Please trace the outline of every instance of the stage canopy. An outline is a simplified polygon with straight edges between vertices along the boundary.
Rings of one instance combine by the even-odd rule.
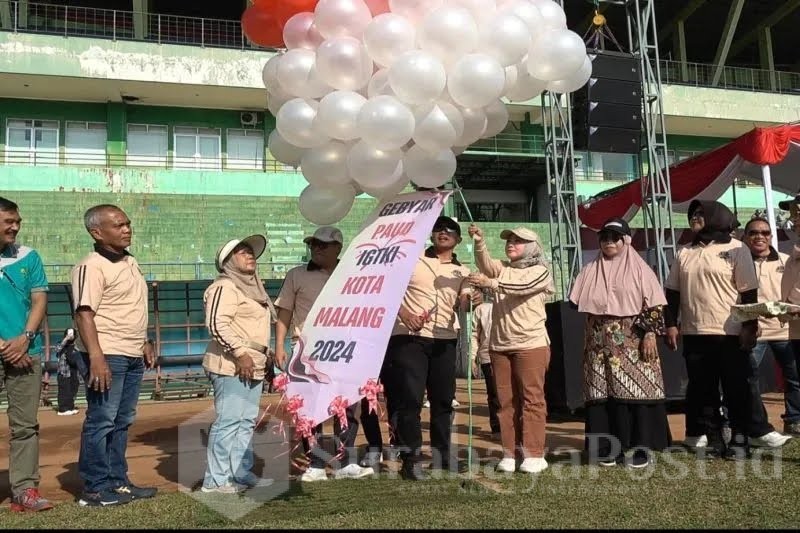
[[[790,124],[767,128],[756,128],[725,145],[670,166],[670,177],[673,211],[686,212],[693,199],[716,200],[731,186],[737,177],[745,177],[764,185],[768,213],[774,228],[774,215],[771,191],[775,190],[793,196],[800,188],[800,124]],[[610,217],[622,217],[630,221],[642,206],[642,179],[624,185],[602,192],[578,206],[579,216],[585,226],[596,230]]]

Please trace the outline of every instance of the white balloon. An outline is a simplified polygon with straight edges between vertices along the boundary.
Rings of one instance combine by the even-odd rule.
[[[350,36],[361,39],[364,30],[373,17],[368,6],[361,0],[319,0],[315,9],[315,24],[321,35],[327,39],[338,37]]]
[[[402,162],[400,162],[395,173],[393,176],[394,180],[386,185],[379,187],[361,186],[361,187],[365,193],[377,199],[382,200],[393,198],[399,194],[409,185],[410,181],[408,177],[402,172],[403,169]]]
[[[456,103],[465,107],[484,107],[501,96],[505,83],[505,72],[503,66],[495,59],[485,54],[469,54],[457,61],[450,72],[448,80],[448,92]]]
[[[468,147],[464,146],[455,146],[451,149],[453,152],[455,156],[459,155],[465,152]]]
[[[288,93],[303,98],[318,98],[328,93],[331,89],[320,77],[316,67],[316,55],[314,51],[300,48],[287,51],[278,64],[277,77],[281,88]]]
[[[400,100],[409,104],[421,104],[438,98],[442,93],[447,83],[447,74],[443,64],[436,57],[429,53],[421,50],[414,50],[405,53],[398,57],[388,70],[388,76],[391,88]]]
[[[480,139],[487,127],[487,119],[485,111],[481,108],[460,108],[459,110],[463,117],[464,121],[464,132],[455,143],[455,146],[468,146]]]
[[[433,153],[428,152],[418,146],[414,146],[408,151],[403,159],[403,164],[406,174],[414,184],[420,187],[431,188],[441,187],[454,176],[457,166],[455,154],[449,148]]]
[[[322,145],[328,141],[328,137],[314,128],[313,124],[318,108],[318,102],[311,100],[305,100],[301,98],[295,98],[282,105],[276,117],[276,127],[282,137],[291,144],[301,148],[309,148]]]
[[[518,63],[528,51],[531,43],[531,34],[526,22],[513,13],[501,13],[495,17],[481,29],[480,48],[481,52],[490,55],[499,61],[502,66],[507,67]]]
[[[283,55],[284,54],[275,54],[266,62],[262,71],[262,80],[266,89],[269,91],[274,91],[280,86],[277,75],[278,66]]]
[[[283,41],[287,49],[302,48],[314,50],[322,43],[324,39],[314,24],[314,13],[310,12],[302,12],[294,15],[285,23],[283,30]]]
[[[517,66],[518,74],[517,84],[505,95],[511,102],[527,101],[536,97],[542,93],[546,88],[547,82],[538,79],[531,76],[527,68],[527,60],[525,60],[523,65]]]
[[[316,56],[316,63],[319,76],[325,83],[338,90],[358,90],[366,86],[372,76],[374,65],[361,41],[352,37],[346,36],[327,39],[319,46]]]
[[[347,164],[347,158],[350,148],[346,143],[334,140],[320,146],[308,149],[302,157],[301,162],[302,173],[310,184],[317,187],[334,187],[347,184],[350,180]]]
[[[484,108],[487,119],[487,125],[485,130],[481,137],[484,138],[491,138],[501,133],[507,125],[509,120],[509,115],[507,107],[502,100],[496,100]]]
[[[562,80],[551,81],[547,85],[547,90],[557,93],[569,93],[577,90],[584,86],[591,76],[592,70],[592,62],[587,55],[583,64],[577,71],[567,78]]]
[[[401,54],[415,48],[416,38],[416,31],[413,25],[406,19],[399,15],[391,13],[384,13],[374,18],[365,30],[363,39],[369,56],[379,65],[386,67],[390,66]]]
[[[434,152],[448,148],[452,146],[459,136],[454,126],[450,121],[448,116],[442,108],[435,103],[428,103],[418,107],[415,111],[415,128],[413,138],[415,144],[430,152]]]
[[[478,28],[470,13],[467,9],[458,6],[444,5],[428,14],[421,25],[417,37],[418,44],[421,49],[432,54],[445,64],[451,64],[464,55],[474,50],[478,43]]]
[[[503,91],[502,95],[507,95],[517,83],[518,79],[518,65],[513,65],[505,68],[505,82]]]
[[[541,23],[542,27],[546,29],[567,29],[567,22],[565,13],[562,7],[552,0],[529,0],[532,4],[536,6],[542,18]]]
[[[389,0],[389,6],[391,11],[408,19],[413,23],[419,23],[430,12],[442,5],[443,0]]]
[[[528,56],[528,70],[533,77],[546,81],[553,81],[566,78],[580,68],[586,56],[586,46],[581,37],[571,30],[563,29],[551,29],[542,35],[533,45]]]
[[[367,97],[372,98],[376,96],[385,95],[397,97],[393,90],[389,82],[388,69],[381,69],[374,73],[367,87]]]
[[[397,99],[391,96],[383,95],[371,98],[364,104],[358,116],[357,125],[359,136],[372,147],[383,150],[398,149],[410,140],[414,132],[415,121],[413,113]]]
[[[446,115],[450,123],[455,128],[457,140],[462,136],[465,128],[464,119],[460,110],[451,102],[443,100],[436,101],[436,103],[439,107]]]
[[[481,21],[494,16],[496,9],[496,4],[495,0],[449,0],[448,4],[462,7],[468,10],[477,24],[481,26]]]
[[[284,104],[295,97],[288,93],[278,86],[274,91],[267,91],[267,108],[273,116],[277,116],[280,109]]]
[[[501,13],[507,13],[514,14],[526,23],[533,39],[535,40],[542,30],[542,16],[536,6],[528,0],[519,0],[505,4],[499,11]]]
[[[300,164],[301,159],[306,150],[293,145],[285,140],[277,130],[273,130],[268,137],[268,148],[270,153],[275,159],[281,163],[297,168]]]
[[[350,176],[361,186],[380,186],[380,184],[386,183],[395,172],[403,156],[403,152],[399,149],[387,150],[381,150],[373,147],[362,140],[354,145],[350,150],[347,161]]]
[[[359,137],[357,122],[358,115],[367,100],[360,94],[350,91],[334,91],[321,99],[313,127],[334,139],[343,140],[352,140]]]
[[[334,224],[346,216],[352,207],[356,192],[350,184],[333,188],[319,188],[309,184],[301,193],[299,199],[299,212],[309,221],[318,225],[327,225]]]

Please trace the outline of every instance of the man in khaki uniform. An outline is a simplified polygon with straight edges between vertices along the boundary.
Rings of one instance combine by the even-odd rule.
[[[291,364],[285,345],[287,335],[291,330],[291,343],[292,349],[300,336],[309,312],[338,263],[343,243],[343,235],[339,229],[329,226],[321,226],[312,235],[303,240],[311,250],[311,259],[308,264],[293,268],[287,274],[275,304],[278,314],[278,320],[276,326],[276,361],[279,367],[285,370],[287,363]],[[334,420],[334,431],[344,448],[343,467],[336,469],[335,478],[359,478],[374,474],[374,468],[359,466],[356,461],[355,441],[359,426],[358,412],[361,404],[356,404],[346,409],[348,426],[345,430],[340,430],[338,418]],[[301,477],[301,481],[310,482],[328,480],[325,468],[329,458],[318,444],[310,450],[310,465]],[[321,423],[315,430],[318,437],[323,433]]]
[[[131,221],[121,209],[113,205],[104,204],[90,208],[84,215],[85,227],[95,242],[93,252],[86,256],[73,268],[71,278],[75,325],[78,335],[76,346],[78,367],[86,382],[87,409],[81,437],[79,472],[84,484],[84,492],[79,501],[79,505],[105,507],[154,496],[157,489],[136,486],[129,480],[125,458],[129,427],[133,423],[145,367],[152,368],[155,362],[154,348],[147,337],[148,315],[148,288],[138,264],[128,250],[132,237]]]
[[[779,207],[784,210],[789,211],[793,228],[794,246],[786,263],[781,283],[781,300],[790,303],[800,306],[800,190],[793,200],[780,202]],[[797,367],[800,368],[800,318],[789,322],[789,336]]]

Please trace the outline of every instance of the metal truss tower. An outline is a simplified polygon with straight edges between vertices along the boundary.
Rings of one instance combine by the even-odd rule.
[[[672,205],[668,154],[666,134],[655,9],[655,0],[621,0],[612,3],[625,4],[630,51],[639,58],[643,93],[643,137],[645,141],[639,159],[642,178],[642,209],[648,254],[648,261],[654,268],[661,282],[665,281],[675,254],[675,236],[672,221]]]

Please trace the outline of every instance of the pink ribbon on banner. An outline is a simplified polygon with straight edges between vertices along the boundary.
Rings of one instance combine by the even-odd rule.
[[[383,385],[376,380],[372,379],[368,379],[365,385],[361,386],[359,389],[359,394],[365,396],[365,398],[368,402],[370,413],[377,413],[379,408],[378,395],[384,391]]]
[[[312,420],[304,416],[300,416],[295,418],[295,432],[302,438],[306,438],[309,444],[309,448],[313,448],[316,441],[314,434],[314,428],[315,426]]]
[[[281,373],[274,378],[272,383],[274,390],[281,393],[285,392],[289,381],[288,375],[285,373]]]
[[[340,423],[341,430],[347,429],[348,425],[346,414],[346,410],[349,406],[349,400],[340,395],[333,399],[328,409],[329,414],[337,417]]]

